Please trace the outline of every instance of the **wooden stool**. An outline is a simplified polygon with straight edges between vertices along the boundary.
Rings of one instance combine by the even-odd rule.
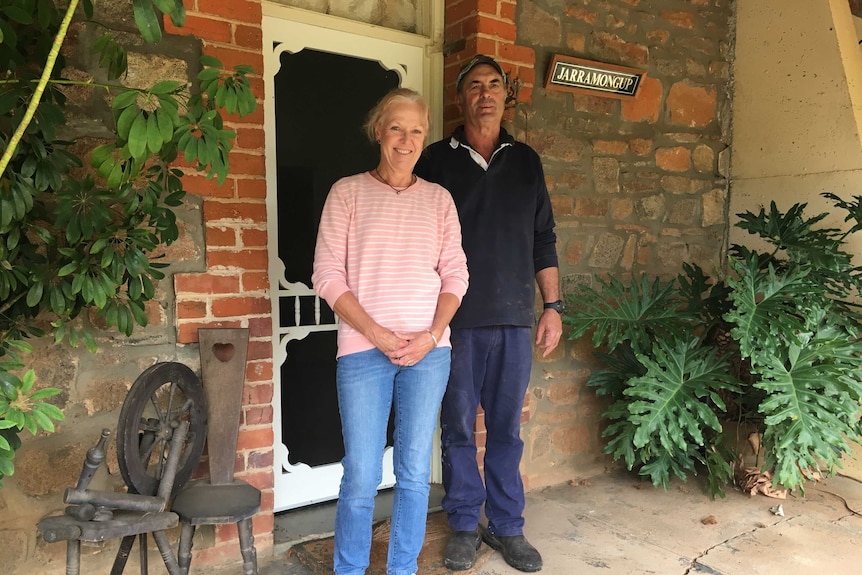
[[[192,542],[196,526],[236,523],[243,562],[243,575],[257,575],[257,560],[251,519],[260,509],[261,494],[258,489],[242,481],[233,478],[248,345],[248,330],[243,328],[201,328],[199,332],[202,379],[208,407],[208,434],[207,438],[210,479],[195,482],[178,492],[171,510],[179,515],[182,526],[179,544],[178,561],[183,574],[187,575],[191,561]]]

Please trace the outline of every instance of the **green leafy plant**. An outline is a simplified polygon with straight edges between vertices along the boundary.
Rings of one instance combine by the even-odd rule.
[[[862,286],[862,272],[844,249],[847,237],[862,228],[862,195],[848,203],[831,194],[823,194],[847,214],[844,222],[855,222],[848,231],[821,226],[826,214],[805,218],[805,204],[796,204],[782,214],[773,203],[768,211],[740,213],[738,226],[761,239],[770,249],[759,252],[738,244],[730,247],[728,276],[713,282],[697,265],[684,264],[682,274],[668,282],[641,276],[627,286],[615,279],[597,279],[597,287],[583,286],[571,297],[565,322],[572,327],[571,339],[590,334],[606,369],[593,373],[588,383],[613,401],[603,415],[608,419],[606,451],[667,489],[672,474],[683,479],[705,467],[710,494],[723,496],[725,487],[732,481],[736,457],[723,437],[727,421],[754,422],[762,433],[763,471],[771,472],[774,486],[803,491],[805,482],[840,469],[842,455],[850,452],[849,440],[859,443],[862,436],[862,341],[859,336],[862,319],[854,299]]]
[[[96,339],[79,316],[91,309],[105,326],[130,336],[135,326],[147,325],[146,303],[152,299],[166,263],[154,255],[179,237],[174,209],[183,203],[182,171],[172,165],[180,158],[222,184],[229,173],[228,155],[237,134],[224,126],[222,112],[243,116],[254,111],[257,103],[246,79],[252,68],[242,65],[226,71],[217,59],[203,56],[197,86],[167,79],[146,88],[131,88],[116,82],[127,73],[127,52],[111,33],[105,33],[93,44],[105,81],[71,80],[63,76],[65,63],[59,51],[74,16],[96,26],[91,0],[60,2],[54,0],[7,0],[0,9],[0,156],[0,478],[10,473],[20,430],[54,429],[50,419],[61,419],[61,411],[41,401],[57,393],[51,389],[33,390],[33,371],[17,376],[25,366],[20,354],[32,351],[27,339],[52,334],[55,341],[96,350]],[[59,139],[66,125],[67,89],[82,85],[105,91],[115,136],[82,153],[76,141]],[[168,16],[177,27],[186,20],[182,0],[133,0],[134,22],[146,42],[161,40],[161,17]]]

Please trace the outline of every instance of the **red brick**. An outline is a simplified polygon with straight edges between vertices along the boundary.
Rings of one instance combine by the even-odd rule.
[[[274,479],[272,470],[265,471],[260,471],[253,473],[246,473],[240,474],[239,478],[253,486],[259,489],[270,489],[273,487]]]
[[[565,216],[572,215],[574,202],[573,198],[565,194],[551,194],[550,198],[551,198],[552,209],[554,216]]]
[[[512,3],[500,3],[500,9],[499,16],[504,19],[514,21],[516,14],[516,4]]]
[[[255,94],[258,97],[257,106],[254,112],[241,117],[240,117],[238,113],[230,114],[222,111],[222,116],[225,122],[226,123],[232,125],[242,124],[255,125],[263,125],[264,119],[264,112],[263,107],[260,101],[260,97],[256,91]]]
[[[512,44],[499,44],[499,56],[501,60],[510,62],[527,64],[528,66],[533,66],[535,62],[535,53],[533,48]]]
[[[188,13],[187,12],[184,25],[180,28],[174,26],[170,18],[166,17],[163,19],[165,32],[169,34],[180,35],[191,35],[209,40],[220,42],[229,43],[231,39],[231,33],[230,24],[225,21]]]
[[[249,341],[248,360],[271,359],[272,357],[272,343],[269,341]]]
[[[235,297],[227,297],[212,300],[212,312],[214,317],[229,317],[262,314],[267,314],[271,311],[271,307],[269,298]]]
[[[238,198],[258,198],[262,199],[266,197],[266,181],[263,179],[242,178],[244,179],[236,179],[237,193]]]
[[[181,322],[178,326],[178,330],[177,343],[198,343],[198,328],[232,328],[241,327],[239,321],[217,321],[212,321],[187,323]]]
[[[253,533],[257,539],[259,537],[263,534],[272,534],[274,527],[274,514],[261,512],[252,517]]]
[[[249,450],[272,447],[273,443],[273,430],[270,426],[256,429],[240,429],[238,434],[237,447],[237,451]]]
[[[251,337],[270,337],[272,334],[272,320],[270,316],[265,318],[249,318],[248,322],[249,324],[249,333]]]
[[[271,449],[267,451],[254,451],[248,454],[248,469],[264,469],[273,467],[274,459],[273,451]]]
[[[274,493],[269,490],[264,490],[261,494],[261,511],[271,511],[274,507]]]
[[[236,128],[237,136],[236,144],[238,148],[245,149],[263,149],[265,145],[265,133],[263,129],[257,128]]]
[[[445,9],[445,18],[447,26],[455,24],[469,17],[474,17],[477,13],[477,7],[476,2],[469,0],[463,0],[460,2],[448,4]]]
[[[259,1],[233,0],[226,2],[223,0],[197,0],[197,9],[199,12],[222,16],[227,19],[255,24],[259,24],[262,20],[261,6]]]
[[[486,446],[487,434],[485,431],[480,433],[474,433],[474,441],[477,448],[483,448]]]
[[[246,372],[246,382],[272,382],[273,376],[272,362],[271,361],[262,361],[248,362]]]
[[[242,245],[245,247],[262,247],[267,245],[268,235],[266,230],[248,229],[242,229],[241,234]]]
[[[660,148],[656,150],[656,166],[666,171],[683,172],[689,170],[691,166],[691,156],[690,151],[686,148],[680,146],[671,148]]]
[[[273,396],[273,392],[274,388],[272,383],[263,383],[265,384],[251,385],[246,385],[243,389],[243,405],[262,405],[271,403]]]
[[[197,273],[195,274],[176,274],[174,277],[174,284],[176,293],[194,293],[217,294],[226,293],[230,294],[237,293],[240,287],[239,276],[235,275],[224,275],[208,273]]]
[[[273,421],[273,410],[271,405],[260,407],[251,407],[245,411],[245,421],[246,425],[252,425],[271,424]]]
[[[258,175],[265,176],[265,159],[262,153],[257,153],[249,154],[240,152],[235,149],[230,152],[229,157],[230,170],[232,174],[243,175]]]
[[[241,279],[242,291],[247,292],[265,290],[269,288],[269,278],[267,272],[246,272],[242,274]]]
[[[177,301],[177,317],[183,319],[199,319],[207,316],[207,302],[203,301]]]
[[[497,15],[499,8],[499,4],[498,0],[475,0],[475,4],[479,13],[493,15]]]
[[[241,47],[251,48],[260,50],[262,46],[262,31],[260,27],[255,26],[237,25],[235,31],[234,39],[236,44]]]
[[[484,34],[512,41],[516,40],[517,36],[517,31],[516,27],[513,23],[481,16],[476,19],[475,31],[480,34]]]
[[[204,219],[207,223],[219,220],[240,221],[248,221],[258,223],[265,223],[267,218],[266,209],[266,205],[262,203],[245,201],[239,202],[211,201],[204,201]]]
[[[235,192],[235,181],[231,178],[227,178],[222,185],[218,184],[217,178],[208,178],[204,175],[197,173],[195,174],[187,174],[182,177],[183,188],[188,192],[202,196],[229,198],[234,196]]]
[[[519,66],[515,74],[524,84],[529,85],[535,85],[535,72],[534,68],[526,66]]]
[[[622,102],[621,114],[623,119],[629,121],[646,121],[650,123],[656,123],[659,118],[659,112],[661,108],[662,96],[663,87],[660,80],[644,76],[638,90],[635,98],[631,100],[626,100]]]
[[[499,46],[503,45],[493,39],[487,38],[474,38],[472,48],[469,53],[476,54],[482,54],[497,55]]]
[[[235,229],[222,227],[207,226],[205,231],[206,245],[214,247],[237,247],[237,234]]]

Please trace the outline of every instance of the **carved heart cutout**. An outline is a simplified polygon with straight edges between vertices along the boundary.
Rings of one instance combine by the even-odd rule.
[[[230,361],[233,357],[235,353],[235,348],[233,344],[229,343],[214,343],[213,346],[213,353],[218,360],[224,363]]]

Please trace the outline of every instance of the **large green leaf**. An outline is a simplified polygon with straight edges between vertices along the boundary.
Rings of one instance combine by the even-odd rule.
[[[653,347],[653,357],[639,356],[639,360],[647,369],[647,374],[633,379],[624,394],[635,399],[629,406],[631,422],[638,427],[634,437],[635,447],[643,447],[655,437],[666,451],[677,449],[685,451],[690,443],[703,446],[705,428],[720,432],[721,426],[715,412],[723,412],[726,406],[718,393],[723,390],[738,391],[737,383],[730,374],[726,358],[716,356],[712,348],[702,346],[697,338],[676,341],[658,340]]]
[[[575,295],[569,297],[564,322],[574,328],[568,338],[575,339],[594,329],[592,340],[596,347],[606,345],[611,351],[625,341],[638,353],[648,352],[655,337],[671,337],[680,336],[689,330],[691,325],[690,316],[683,308],[682,301],[675,289],[674,282],[662,283],[658,277],[651,281],[647,275],[642,275],[638,281],[632,281],[628,287],[614,277],[604,280],[598,279],[600,290],[580,286]]]

